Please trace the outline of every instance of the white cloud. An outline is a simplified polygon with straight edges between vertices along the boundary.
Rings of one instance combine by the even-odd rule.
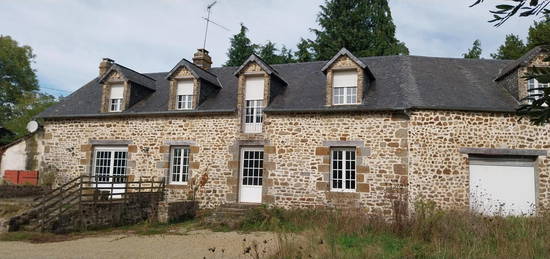
[[[120,0],[116,1],[29,0],[25,1],[1,1],[0,33],[11,36],[22,44],[31,45],[37,56],[35,67],[42,85],[73,91],[97,75],[97,67],[102,57],[111,57],[120,63],[141,72],[167,71],[183,57],[190,58],[197,48],[203,45],[205,8],[210,1],[171,1],[167,0],[155,1]],[[405,42],[413,55],[442,56],[457,57],[469,48],[474,39],[481,39],[485,56],[494,51],[503,40],[506,33],[511,32],[525,36],[532,19],[513,19],[499,29],[486,22],[490,17],[488,11],[494,4],[490,1],[476,8],[467,8],[471,1],[398,0],[390,2],[398,39]],[[212,19],[231,29],[230,33],[213,25],[209,29],[207,46],[216,66],[225,63],[230,36],[238,31],[241,21],[249,28],[249,36],[255,43],[265,43],[267,39],[294,49],[299,37],[312,38],[309,28],[316,26],[316,15],[323,0],[278,1],[274,0],[219,0],[212,10]]]

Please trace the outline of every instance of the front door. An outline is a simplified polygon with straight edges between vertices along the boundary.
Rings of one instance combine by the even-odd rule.
[[[96,147],[94,151],[93,178],[94,186],[103,192],[107,192],[111,193],[110,198],[120,198],[122,195],[113,195],[119,193],[124,193],[125,189],[127,172],[127,147]]]
[[[239,202],[246,203],[261,203],[262,201],[263,170],[263,159],[264,153],[262,148],[244,148],[241,150],[240,173],[240,183]]]

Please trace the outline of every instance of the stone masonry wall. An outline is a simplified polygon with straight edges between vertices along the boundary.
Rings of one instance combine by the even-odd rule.
[[[546,150],[550,149],[550,126],[543,127],[530,125],[527,119],[519,121],[519,117],[507,114],[440,111],[414,111],[410,117],[409,140],[409,191],[410,203],[420,200],[430,200],[434,201],[443,208],[451,208],[466,209],[469,205],[469,168],[468,155],[459,153],[459,148],[490,148],[533,149]],[[550,159],[545,156],[539,156],[536,162],[539,182],[538,193],[540,205],[548,208],[550,201],[550,183],[548,178],[550,174]]]
[[[343,204],[366,208],[368,212],[382,212],[386,214],[391,213],[391,203],[388,197],[400,183],[407,184],[407,120],[390,113],[381,113],[345,114],[339,113],[330,115],[306,114],[287,116],[268,116],[265,123],[266,135],[272,145],[268,153],[272,153],[271,160],[275,167],[269,175],[270,179],[267,184],[269,194],[274,197],[274,204],[285,207],[336,206]],[[329,188],[330,148],[356,145],[357,159],[357,193],[345,193],[331,192]]]
[[[227,178],[231,176],[232,171],[228,169],[227,163],[232,157],[228,150],[235,140],[240,128],[235,116],[223,116],[194,117],[128,118],[92,119],[48,121],[44,125],[45,131],[45,153],[44,164],[58,171],[57,183],[62,183],[81,174],[90,175],[92,157],[93,143],[100,143],[96,146],[112,145],[118,142],[128,146],[129,157],[128,162],[129,171],[135,178],[156,176],[161,177],[166,176],[168,164],[167,144],[171,141],[178,143],[189,141],[197,146],[191,146],[193,159],[191,166],[191,176],[204,172],[208,168],[209,180],[203,191],[197,193],[202,206],[210,207],[225,202],[225,195],[228,191]],[[186,199],[189,192],[189,186],[168,186],[169,200],[179,200]]]
[[[550,126],[542,127],[530,125],[527,120],[518,121],[518,117],[509,114],[438,111],[413,111],[410,116],[382,112],[318,114],[266,114],[263,134],[241,134],[239,115],[208,115],[148,118],[140,117],[45,121],[45,146],[44,165],[56,169],[58,184],[79,175],[90,173],[93,145],[125,143],[129,151],[129,172],[137,177],[167,176],[170,145],[189,145],[191,150],[191,177],[207,171],[210,179],[202,192],[197,193],[201,207],[214,207],[223,203],[232,203],[238,201],[239,146],[262,146],[265,153],[263,203],[283,207],[353,206],[365,208],[367,212],[380,212],[390,214],[396,187],[408,186],[410,203],[420,199],[436,201],[442,208],[468,208],[468,156],[459,152],[460,148],[550,149]],[[330,147],[353,147],[357,153],[357,191],[350,193],[331,192],[329,187]],[[538,193],[542,206],[550,206],[550,158],[541,156],[536,160],[539,184]],[[168,201],[187,200],[190,188],[185,186],[168,186]]]

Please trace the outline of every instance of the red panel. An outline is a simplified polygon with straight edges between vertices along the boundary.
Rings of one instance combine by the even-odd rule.
[[[4,171],[4,175],[3,177],[5,181],[13,184],[17,184],[18,180],[18,171],[14,170],[6,170]]]
[[[37,171],[22,171],[10,170],[6,170],[4,174],[4,180],[10,183],[15,184],[26,184],[37,185],[38,183],[39,172]]]

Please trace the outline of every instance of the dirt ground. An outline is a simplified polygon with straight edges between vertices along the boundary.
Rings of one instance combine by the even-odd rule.
[[[263,258],[274,252],[277,246],[277,238],[275,234],[264,232],[247,233],[227,232],[214,232],[207,230],[196,230],[181,234],[173,234],[142,236],[130,234],[124,234],[81,238],[81,239],[60,242],[35,244],[26,242],[12,241],[0,242],[0,258],[255,258],[251,255],[256,252]]]

